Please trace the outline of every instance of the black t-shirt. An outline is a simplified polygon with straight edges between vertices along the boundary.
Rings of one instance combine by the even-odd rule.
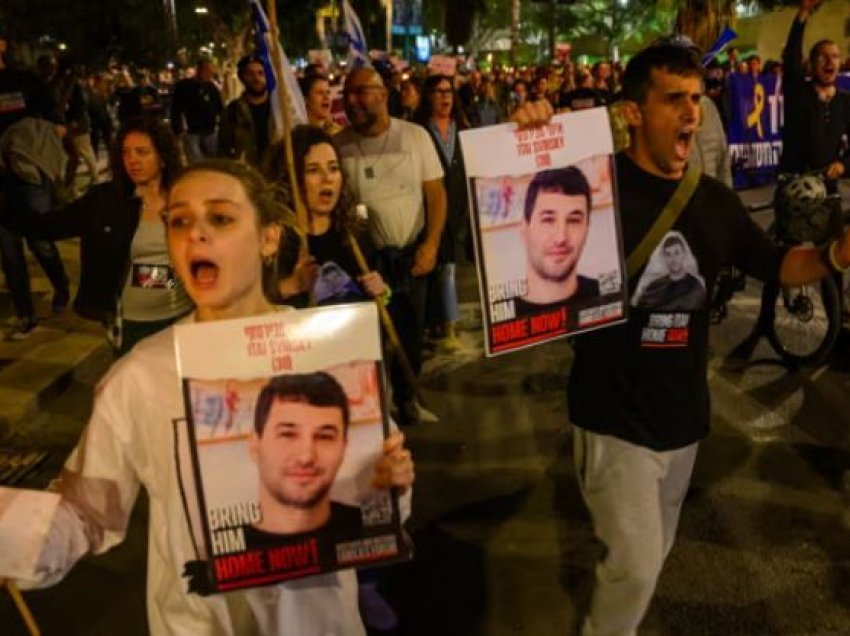
[[[185,117],[185,126],[190,134],[209,134],[214,132],[220,115],[223,109],[221,97],[217,87],[211,82],[202,82],[196,78],[187,78],[180,81],[175,85],[171,108],[172,128],[178,134],[183,131],[183,118]]]
[[[313,531],[289,534],[279,534],[267,532],[250,526],[244,526],[245,543],[247,550],[272,549],[288,546],[301,545],[315,538],[317,546],[316,554],[319,571],[328,571],[338,567],[336,555],[336,543],[356,540],[364,537],[364,527],[360,508],[331,501],[331,516],[325,525]]]
[[[593,299],[598,297],[600,293],[599,282],[591,278],[579,275],[578,278],[578,287],[575,293],[568,299],[552,303],[544,304],[534,303],[527,301],[520,297],[514,299],[515,314],[516,318],[527,317],[533,316],[563,307],[567,303],[572,304],[583,303],[584,301]]]
[[[776,280],[783,255],[749,216],[736,194],[714,179],[703,175],[696,191],[672,229],[663,238],[643,269],[630,282],[631,306],[627,323],[578,336],[575,341],[575,357],[568,389],[570,418],[579,427],[660,451],[680,448],[704,438],[709,429],[710,417],[707,371],[709,295],[721,266],[732,265],[761,280]],[[616,161],[624,250],[629,255],[643,239],[679,183],[647,173],[621,152]],[[684,306],[666,294],[664,282],[687,281],[673,286],[686,300]]]
[[[32,73],[16,69],[0,69],[0,136],[12,124],[28,116],[46,119],[56,122],[61,121],[49,88]]]
[[[361,272],[347,241],[338,230],[332,228],[320,235],[308,235],[309,252],[320,266],[320,275],[314,286],[314,300],[317,305],[334,304],[370,299],[358,282]],[[368,263],[372,254],[371,243],[361,235],[357,241]]]
[[[249,104],[249,106],[253,122],[257,148],[257,156],[261,158],[265,155],[265,151],[269,144],[269,126],[268,121],[271,113],[270,106],[270,99],[268,99],[259,104]]]
[[[558,104],[558,108],[568,108],[573,111],[587,109],[606,105],[608,103],[607,96],[602,92],[596,89],[590,88],[578,88],[561,95]]]
[[[359,266],[344,235],[332,226],[325,234],[307,236],[309,253],[320,267],[320,274],[313,289],[314,301],[317,305],[326,305],[368,300],[368,296],[357,281],[361,274]],[[278,252],[278,274],[283,277],[289,275],[297,262],[300,245],[298,238],[294,233],[286,233]],[[365,233],[359,233],[357,237],[358,244],[369,266],[374,268],[374,246]],[[307,299],[306,294],[298,297],[286,299],[286,303],[299,307],[306,306]]]

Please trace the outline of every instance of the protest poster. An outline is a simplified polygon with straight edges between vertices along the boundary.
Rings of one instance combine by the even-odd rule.
[[[760,186],[773,181],[778,168],[782,150],[783,99],[780,78],[773,74],[763,74],[756,77],[750,74],[732,73],[728,79],[729,102],[732,106],[728,126],[728,139],[734,186],[740,188]]]
[[[782,135],[784,124],[784,97],[781,77],[770,73],[753,76],[749,74],[733,73],[728,76],[728,147],[733,176],[733,184],[737,190],[773,183],[777,175],[783,148]],[[844,73],[838,76],[836,83],[841,90],[850,90],[850,74]]]
[[[606,109],[600,108],[558,115],[542,128],[522,129],[511,123],[460,132],[460,138],[469,184],[471,217],[483,310],[486,355],[491,356],[616,323],[625,320],[625,271],[617,210],[613,158],[614,149]]]
[[[432,55],[428,63],[429,72],[433,75],[444,75],[450,77],[454,77],[457,72],[457,60],[454,56],[438,55]]]
[[[185,508],[199,560],[186,566],[194,578],[189,590],[204,594],[261,586],[345,568],[408,559],[409,549],[402,530],[398,498],[394,491],[372,487],[374,469],[389,431],[377,311],[373,303],[355,303],[234,320],[178,325],[175,329],[175,345],[185,407],[185,421],[175,420],[175,446]]]

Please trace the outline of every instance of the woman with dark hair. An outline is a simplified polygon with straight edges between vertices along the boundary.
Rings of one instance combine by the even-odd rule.
[[[422,99],[413,119],[428,131],[437,149],[444,171],[444,184],[447,196],[448,211],[438,254],[438,265],[430,276],[428,293],[429,321],[437,337],[442,336],[441,348],[448,352],[456,351],[460,347],[456,333],[456,323],[459,317],[459,311],[455,278],[455,264],[464,259],[469,239],[468,202],[466,188],[466,175],[458,135],[459,131],[467,127],[466,119],[450,78],[444,75],[431,75],[423,83]]]
[[[80,237],[81,272],[79,289],[73,304],[75,312],[85,318],[99,321],[108,327],[110,338],[120,354],[126,353],[139,339],[163,329],[194,306],[170,266],[164,226],[162,220],[166,205],[166,194],[180,167],[175,139],[167,126],[148,119],[139,119],[126,122],[119,131],[112,150],[113,181],[96,186],[70,205],[40,217],[36,226],[28,229],[35,236],[52,240]]]
[[[402,118],[409,121],[411,120],[418,107],[421,100],[421,82],[415,77],[410,76],[403,80],[401,86],[401,103],[403,111]]]
[[[284,237],[278,256],[279,272],[288,274],[281,278],[278,291],[286,304],[305,305],[307,293],[312,293],[315,304],[332,304],[377,297],[387,292],[387,288],[381,276],[374,270],[362,275],[349,242],[349,236],[356,239],[369,263],[374,250],[366,231],[367,221],[359,218],[348,192],[338,153],[329,135],[323,130],[312,126],[300,125],[291,132],[297,184],[308,215],[307,244],[309,255],[301,254],[298,239],[291,233]],[[270,147],[264,162],[264,175],[271,181],[288,185],[283,141]]]

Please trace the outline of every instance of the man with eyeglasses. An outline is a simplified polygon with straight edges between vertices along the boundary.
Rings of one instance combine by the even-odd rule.
[[[443,170],[431,139],[423,127],[389,116],[387,101],[388,92],[379,74],[372,68],[356,69],[347,77],[344,88],[344,105],[350,126],[334,137],[347,177],[357,201],[368,206],[370,235],[378,250],[376,258],[377,269],[392,291],[389,310],[399,334],[402,346],[415,373],[421,369],[422,336],[425,318],[426,277],[434,268],[447,211],[446,196],[442,181]],[[422,412],[414,397],[414,389],[409,384],[395,359],[390,366],[390,378],[400,425],[418,424]]]
[[[808,53],[812,76],[810,81],[805,80],[802,53],[802,42],[806,25],[811,15],[823,0],[801,0],[800,7],[790,30],[783,54],[784,76],[784,112],[783,151],[780,163],[780,172],[795,174],[823,170],[828,193],[836,193],[838,189],[837,179],[847,175],[850,168],[850,154],[844,146],[850,134],[850,94],[837,88],[836,81],[841,65],[839,47],[835,42],[825,39],[816,42]]]

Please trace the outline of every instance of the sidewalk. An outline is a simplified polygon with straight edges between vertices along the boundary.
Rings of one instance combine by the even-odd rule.
[[[31,286],[39,325],[29,338],[20,342],[6,341],[5,337],[16,320],[5,279],[0,273],[0,443],[20,427],[24,427],[45,405],[63,393],[72,382],[82,377],[91,380],[100,376],[109,366],[112,354],[110,345],[106,341],[104,329],[98,324],[78,318],[69,307],[61,314],[53,314],[50,305],[53,289],[44,273],[26,247]],[[80,271],[78,238],[57,242],[71,285],[72,299],[76,294]],[[109,179],[106,153],[100,152],[98,158],[99,181]],[[84,165],[81,165],[78,179],[83,181]]]
[[[0,341],[0,441],[37,414],[46,403],[60,395],[71,382],[83,375],[99,374],[107,368],[111,357],[111,350],[101,325],[77,317],[69,307],[62,314],[54,315],[49,305],[53,290],[40,267],[28,253],[28,263],[39,325],[29,338],[20,342]],[[79,276],[79,240],[68,240],[57,243],[71,283],[73,297]],[[5,334],[15,318],[5,281],[0,276],[0,324]]]

